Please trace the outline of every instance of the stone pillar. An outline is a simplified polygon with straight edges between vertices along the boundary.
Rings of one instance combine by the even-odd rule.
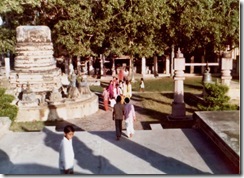
[[[236,58],[236,73],[238,77],[239,75],[239,70],[240,72],[239,68],[240,70],[239,59],[239,55],[237,55]]]
[[[158,76],[158,59],[156,55],[153,56],[154,62],[154,76]]]
[[[77,56],[77,71],[79,75],[81,72],[81,65],[80,56]]]
[[[228,51],[223,53],[223,57],[221,59],[221,83],[225,85],[230,86],[231,78],[232,80],[231,71],[233,67],[233,62],[231,57],[231,53]]]
[[[170,72],[170,61],[169,56],[166,56],[166,66],[165,64],[166,68],[166,74],[169,74]]]
[[[132,69],[132,73],[131,82],[135,82],[135,75],[134,77],[135,71],[134,60],[132,56],[131,58],[130,61],[131,59]]]
[[[130,56],[129,63],[129,72],[130,80],[132,77],[132,73],[133,69],[132,62],[132,58]]]
[[[11,58],[7,57],[5,59],[5,67],[6,77],[9,78],[10,72],[10,59]]]
[[[172,45],[171,56],[171,76],[175,75],[174,74],[174,67],[173,69],[174,65],[174,60],[175,54],[174,49],[174,45]]]
[[[102,54],[100,54],[100,75],[103,76],[104,74],[103,65],[104,67],[104,59]]]
[[[70,59],[69,62],[69,73],[67,74],[71,75],[72,75],[72,74],[74,71],[74,67],[72,61],[72,59]]]
[[[193,74],[194,72],[194,66],[190,66],[190,74]],[[190,59],[190,63],[194,63],[194,57],[193,55]]]
[[[146,58],[144,57],[142,57],[141,62],[141,73],[143,77],[144,77],[144,76],[146,73]]]
[[[116,75],[115,66],[115,58],[113,58],[112,61],[112,76],[115,76]]]
[[[93,57],[89,57],[88,64],[87,62],[88,68],[87,66],[88,71],[88,75],[91,75],[91,71],[93,70]]]
[[[184,82],[183,82],[185,78],[184,76],[185,64],[185,59],[182,54],[179,48],[178,51],[176,55],[176,58],[174,58],[174,71],[175,69],[174,76],[174,100],[172,104],[172,113],[171,118],[176,119],[183,119],[186,117],[185,112],[184,93]]]

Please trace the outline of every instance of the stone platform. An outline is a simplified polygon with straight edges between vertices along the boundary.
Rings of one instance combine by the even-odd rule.
[[[48,121],[63,120],[67,120],[81,118],[86,117],[97,112],[99,108],[98,107],[98,96],[93,93],[89,93],[91,94],[83,95],[83,97],[79,99],[65,99],[61,101],[52,103],[48,104],[50,105],[27,106],[18,106],[19,110],[16,118],[16,122],[20,122],[41,121]]]
[[[211,139],[214,144],[222,151],[231,162],[232,163],[234,168],[238,171],[240,171],[240,111],[200,111],[195,113],[193,116],[194,119],[196,119],[196,125],[207,137]]]
[[[123,136],[118,142],[115,138],[115,131],[93,131],[95,132],[79,131],[75,132],[73,140],[75,155],[75,162],[74,171],[76,175],[119,175],[131,174],[146,175],[162,175],[166,174],[171,175],[210,175],[215,174],[228,175],[239,174],[231,168],[229,163],[216,148],[213,143],[208,140],[198,129],[162,129],[153,127],[153,130],[136,130],[135,135],[129,140],[125,135],[126,132],[123,129]],[[55,127],[46,127],[40,132],[23,132],[19,133],[13,132],[3,135],[0,139],[0,174],[15,175],[54,175],[60,173],[58,168],[59,146],[61,140],[63,136],[63,132],[56,131]]]

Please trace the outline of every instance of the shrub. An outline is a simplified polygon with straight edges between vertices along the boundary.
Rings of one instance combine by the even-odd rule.
[[[6,94],[4,94],[6,90],[2,88],[0,88],[0,117],[9,117],[13,122],[16,117],[18,112],[18,107],[14,105],[9,104],[14,100],[14,96]]]
[[[229,89],[229,87],[225,85],[212,83],[207,83],[204,85],[205,89],[205,94],[204,98],[205,104],[198,104],[198,108],[201,110],[213,111],[226,110],[237,110],[238,108],[238,106],[237,105],[229,104],[230,97],[226,95]]]
[[[0,89],[0,100],[1,98],[4,94],[6,90],[7,89],[1,88]]]

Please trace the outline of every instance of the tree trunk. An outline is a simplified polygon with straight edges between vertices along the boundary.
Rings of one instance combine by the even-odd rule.
[[[154,60],[154,76],[157,77],[158,75],[158,59],[156,55],[155,54],[153,58]]]

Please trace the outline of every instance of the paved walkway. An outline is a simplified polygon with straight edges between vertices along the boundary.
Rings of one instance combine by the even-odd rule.
[[[73,140],[75,155],[75,174],[92,174],[105,175],[112,174],[116,175],[125,174],[168,174],[172,175],[197,174],[232,174],[233,172],[227,162],[219,152],[199,131],[192,129],[164,129],[157,127],[153,130],[141,130],[137,131],[134,137],[129,139],[123,135],[120,141],[116,141],[114,131],[95,131],[91,132],[83,131],[77,131]],[[59,174],[58,165],[58,147],[62,137],[62,132],[57,132],[54,127],[45,127],[42,132],[29,132],[15,133],[11,132],[0,137],[0,173],[5,174]]]

